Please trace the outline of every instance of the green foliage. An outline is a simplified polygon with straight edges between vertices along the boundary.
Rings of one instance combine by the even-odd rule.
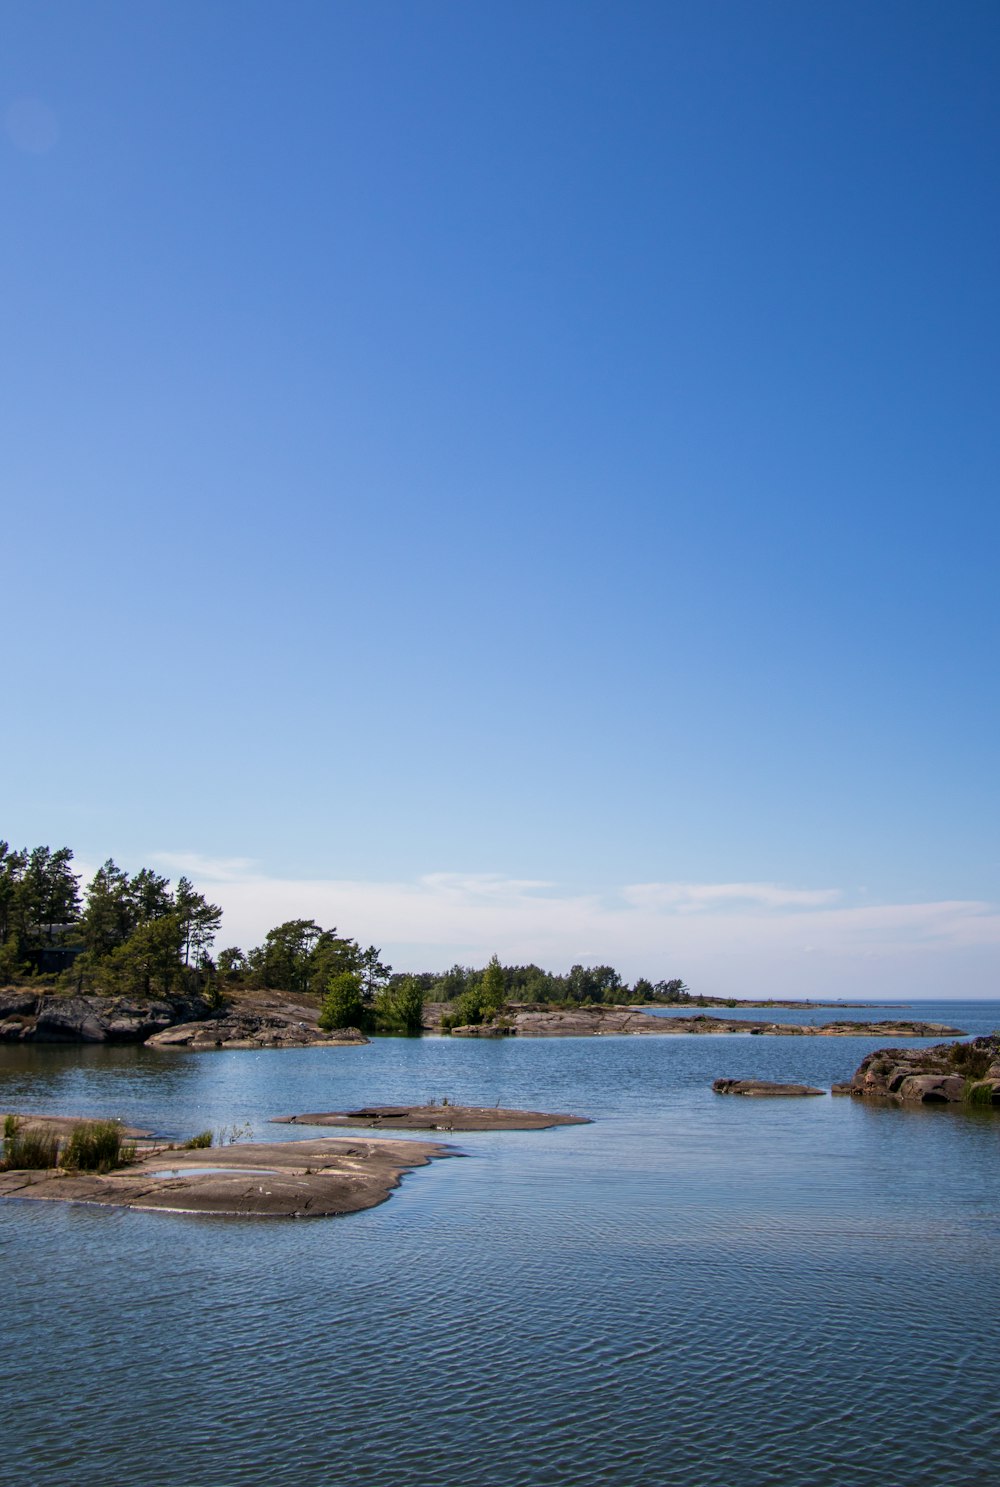
[[[0,840],[0,974],[10,980],[39,967],[44,950],[64,944],[64,938],[79,919],[79,880],[70,867],[74,855],[69,848],[51,849],[46,846],[16,850]]]
[[[183,956],[185,965],[201,965],[207,960],[209,951],[221,924],[222,911],[219,906],[208,903],[203,895],[197,893],[190,881],[183,875],[178,881],[173,900],[173,911],[179,918],[182,931]]]
[[[507,997],[505,974],[497,956],[493,954],[483,974],[478,990],[480,1013],[485,1019],[491,1019],[506,1005]]]
[[[1000,1045],[990,1038],[978,1038],[970,1042],[953,1044],[950,1054],[950,1060],[967,1079],[981,1080],[993,1062],[1000,1062]]]
[[[19,936],[13,931],[4,943],[0,944],[0,982],[10,982],[19,980],[26,975],[30,974],[30,963],[21,953]]]
[[[219,976],[227,981],[234,982],[243,979],[247,974],[249,969],[247,959],[243,951],[238,947],[228,947],[220,952],[217,959],[217,968]]]
[[[656,982],[653,988],[657,998],[669,1003],[690,1003],[693,999],[683,980],[679,979],[663,980]]]
[[[123,1143],[121,1124],[116,1121],[91,1121],[78,1123],[73,1127],[61,1158],[62,1166],[79,1171],[109,1172],[135,1159],[135,1145]]]
[[[358,967],[362,980],[362,993],[366,1002],[374,1002],[390,983],[392,967],[381,962],[380,957],[381,951],[372,944],[358,956]]]
[[[210,1148],[213,1144],[213,1134],[211,1130],[206,1130],[190,1138],[183,1143],[182,1149],[192,1150],[193,1149],[205,1149]]]
[[[402,1033],[406,1035],[418,1035],[422,1029],[424,995],[420,982],[416,977],[405,976],[395,980],[393,984],[382,989],[374,998],[374,1018],[377,1031]]]
[[[3,1160],[0,1166],[5,1170],[40,1170],[54,1168],[59,1164],[59,1139],[57,1135],[41,1128],[26,1128],[24,1122],[9,1113],[4,1119],[4,1141]]]
[[[184,989],[182,950],[184,939],[184,925],[180,915],[170,914],[140,925],[127,940],[108,955],[101,966],[101,981],[103,989],[114,994],[146,997],[156,994],[167,996]]]
[[[319,1017],[319,1027],[326,1031],[350,1027],[362,1028],[367,1020],[362,995],[362,983],[360,972],[345,970],[332,975],[327,986]]]
[[[994,1086],[988,1081],[970,1079],[966,1081],[963,1091],[963,1101],[971,1106],[992,1106],[994,1102]]]
[[[262,946],[252,949],[245,958],[245,975],[248,985],[298,994],[323,995],[331,978],[339,974],[361,971],[361,953],[355,941],[338,935],[336,930],[323,930],[314,920],[285,921],[269,931]]]
[[[103,992],[135,996],[166,995],[196,990],[203,979],[210,980],[212,967],[208,951],[221,920],[222,910],[197,892],[184,876],[172,892],[168,879],[146,868],[131,876],[108,858],[88,885],[80,929],[85,951],[73,969],[78,990],[88,980]]]

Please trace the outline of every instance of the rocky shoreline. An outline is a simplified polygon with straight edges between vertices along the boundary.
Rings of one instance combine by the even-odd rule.
[[[369,1040],[356,1027],[325,1032],[318,1027],[318,1008],[308,1003],[261,993],[217,1008],[202,1001],[63,995],[26,988],[8,988],[0,992],[0,1042],[113,1044],[120,1043],[144,1043],[151,1047],[204,1051],[218,1049],[293,1048],[366,1044]]]
[[[194,1051],[360,1045],[369,1041],[356,1027],[323,1032],[318,1026],[319,1006],[306,999],[265,992],[238,993],[218,1008],[201,1001],[62,995],[46,990],[12,987],[0,991],[0,1043],[144,1043],[153,1048]],[[659,1016],[632,1006],[584,1006],[562,1009],[545,1004],[513,1004],[494,1021],[448,1028],[447,1020],[455,1011],[450,1003],[427,1004],[422,1027],[429,1032],[450,1031],[452,1036],[474,1038],[634,1035],[747,1034],[762,1036],[859,1036],[884,1038],[939,1038],[964,1036],[960,1028],[915,1020],[868,1022],[843,1019],[815,1026],[696,1013],[682,1016]]]

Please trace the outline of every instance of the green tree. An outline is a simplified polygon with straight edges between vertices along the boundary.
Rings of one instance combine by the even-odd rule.
[[[65,930],[75,924],[79,916],[79,880],[70,867],[74,855],[69,848],[51,849],[47,846],[12,851],[7,842],[0,842],[0,947],[17,942],[17,955],[27,963],[44,947],[59,942]]]
[[[174,897],[174,910],[181,918],[183,930],[183,956],[185,965],[201,965],[207,956],[220,926],[222,917],[222,910],[219,906],[208,903],[204,896],[196,891],[188,879],[182,876],[178,881]]]
[[[478,990],[479,1005],[481,1015],[488,1019],[493,1017],[505,1007],[507,999],[506,979],[504,969],[494,953],[483,973]]]
[[[658,998],[673,1003],[686,1003],[691,1001],[691,995],[683,980],[679,979],[657,981],[654,988]]]
[[[109,991],[115,994],[147,997],[153,995],[169,996],[182,988],[184,979],[181,956],[184,934],[184,923],[179,915],[171,914],[153,919],[139,926],[128,940],[114,949],[101,967],[102,984]]]
[[[219,952],[217,960],[217,966],[219,975],[228,981],[236,981],[241,979],[246,975],[248,967],[247,958],[240,947],[228,947]]]
[[[299,994],[310,993],[324,995],[331,977],[339,974],[358,971],[359,952],[355,941],[338,936],[336,930],[324,930],[313,920],[298,919],[284,922],[269,931],[262,946],[250,951],[247,957],[248,978],[253,985]]]
[[[82,936],[90,962],[96,962],[125,942],[134,928],[133,909],[129,893],[130,881],[127,873],[117,867],[112,859],[108,859],[97,872],[86,889],[85,906],[81,922]]]
[[[329,981],[320,1011],[319,1026],[326,1031],[350,1027],[362,1027],[366,1019],[360,974],[355,971],[343,971],[333,975]]]
[[[379,994],[389,983],[392,972],[392,967],[380,961],[381,950],[372,945],[358,955],[358,967],[362,980],[362,992],[366,1001],[373,1002]]]
[[[376,1027],[381,1031],[403,1033],[407,1035],[418,1035],[422,1029],[424,995],[419,979],[414,976],[403,976],[395,979],[391,985],[381,988],[374,1000],[374,1011]]]

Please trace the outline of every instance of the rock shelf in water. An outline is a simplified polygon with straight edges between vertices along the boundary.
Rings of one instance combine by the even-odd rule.
[[[591,1123],[589,1117],[486,1107],[473,1107],[448,1104],[368,1106],[353,1110],[283,1116],[275,1118],[273,1123],[319,1126],[351,1126],[372,1128],[447,1131],[514,1130],[546,1129],[557,1126]]]
[[[385,1201],[406,1171],[458,1153],[434,1142],[323,1138],[298,1142],[250,1143],[200,1150],[158,1150],[131,1165],[105,1175],[51,1170],[0,1172],[0,1197],[47,1201],[60,1201],[182,1213],[249,1217],[317,1217],[341,1215],[367,1209]]]
[[[725,1094],[745,1096],[786,1096],[790,1097],[823,1095],[825,1090],[800,1084],[775,1082],[749,1079],[719,1078],[713,1082],[713,1091],[719,1094]]]

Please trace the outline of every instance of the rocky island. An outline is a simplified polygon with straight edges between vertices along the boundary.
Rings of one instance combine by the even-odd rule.
[[[558,1126],[591,1123],[588,1117],[489,1107],[461,1106],[443,1102],[439,1104],[400,1106],[367,1106],[355,1110],[275,1117],[273,1123],[319,1126],[359,1126],[369,1128],[448,1131],[523,1130],[547,1129]]]
[[[984,1107],[1000,1107],[1000,1036],[993,1034],[962,1043],[945,1043],[918,1049],[885,1048],[874,1051],[864,1058],[850,1081],[833,1087],[833,1093],[900,1104],[965,1104]]]
[[[962,1030],[942,1024],[908,1020],[872,1022],[838,1020],[819,1025],[778,1023],[741,1018],[737,1019],[700,1014],[689,1016],[658,1016],[631,1007],[584,1006],[568,1009],[537,1005],[514,1004],[494,1020],[450,1029],[452,1037],[567,1037],[614,1035],[750,1034],[774,1036],[912,1037],[916,1038],[962,1036]],[[436,1025],[441,1026],[440,1013]]]

